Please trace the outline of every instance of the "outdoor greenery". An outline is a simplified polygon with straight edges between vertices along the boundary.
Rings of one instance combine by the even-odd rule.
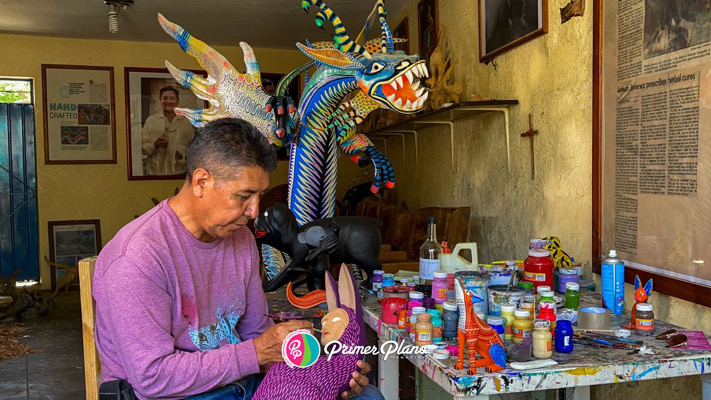
[[[0,103],[21,103],[28,104],[32,103],[31,81],[27,80],[10,80],[0,79]]]

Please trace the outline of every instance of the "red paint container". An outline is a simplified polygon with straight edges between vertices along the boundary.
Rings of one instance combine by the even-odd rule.
[[[546,250],[537,250],[533,249],[529,251],[529,255],[524,262],[524,276],[523,280],[533,283],[535,290],[538,286],[545,285],[550,287],[554,287],[554,265],[553,261],[550,257],[550,252]]]
[[[381,300],[382,312],[382,321],[385,323],[397,325],[398,324],[399,312],[407,309],[407,299],[396,297],[386,297]]]

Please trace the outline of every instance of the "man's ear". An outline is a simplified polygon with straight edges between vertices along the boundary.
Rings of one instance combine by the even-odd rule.
[[[207,182],[211,180],[211,176],[209,172],[202,168],[198,168],[193,172],[192,179],[192,191],[196,197],[202,198],[204,194],[204,189]]]

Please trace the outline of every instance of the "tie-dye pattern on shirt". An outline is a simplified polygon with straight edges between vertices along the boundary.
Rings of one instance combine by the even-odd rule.
[[[189,335],[194,344],[202,351],[216,349],[226,344],[236,344],[242,341],[237,332],[236,326],[241,316],[234,311],[230,311],[235,307],[231,306],[227,313],[223,313],[220,307],[217,308],[216,315],[218,322],[209,325],[196,330],[191,324],[189,328]]]

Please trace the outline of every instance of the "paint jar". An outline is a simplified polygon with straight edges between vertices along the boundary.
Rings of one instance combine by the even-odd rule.
[[[537,306],[540,302],[541,298],[541,292],[547,291],[551,291],[551,287],[549,286],[543,285],[536,288],[536,304]]]
[[[520,307],[520,309],[529,311],[531,321],[534,321],[535,317],[535,303],[533,302],[523,302]]]
[[[429,297],[425,297],[422,302],[423,307],[428,310],[433,309],[435,309],[435,301],[433,298]]]
[[[409,292],[409,296],[410,300],[408,304],[407,314],[408,322],[406,326],[406,331],[411,334],[411,323],[409,323],[410,319],[412,315],[412,312],[415,307],[422,307],[422,303],[423,295],[421,292]]]
[[[398,320],[400,311],[403,310],[406,312],[407,304],[407,300],[403,298],[393,297],[384,298],[381,302],[382,314],[382,322],[389,324],[398,324]]]
[[[413,307],[412,312],[410,319],[410,338],[413,340],[417,339],[416,338],[416,329],[415,327],[418,320],[417,319],[418,315],[425,313],[426,313],[426,309],[423,307]]]
[[[513,343],[517,344],[526,338],[531,337],[532,323],[530,319],[530,313],[526,310],[515,310],[514,313],[515,319],[513,323]]]
[[[395,284],[394,281],[394,275],[391,273],[385,273],[387,274],[383,274],[383,279],[382,286],[383,288],[396,285]]]
[[[516,309],[516,305],[507,304],[501,305],[501,315],[505,320],[505,340],[510,342],[513,338],[513,325],[515,318],[514,313]]]
[[[560,268],[558,276],[558,292],[562,293],[566,293],[566,283],[573,282],[578,283],[579,279],[577,272],[573,269]]]
[[[511,304],[519,308],[525,293],[520,289],[516,287],[509,287],[506,285],[498,285],[494,286],[489,286],[487,291],[488,293],[488,315],[501,316],[501,305],[506,304]]]
[[[544,301],[548,301],[552,302],[554,306],[555,307],[555,303],[554,292],[551,290],[547,291],[541,291],[540,294],[541,298],[540,296],[539,304],[543,302]],[[557,311],[554,307],[554,312]]]
[[[490,318],[489,316],[486,322],[498,333],[501,338],[502,343],[504,343],[505,337],[505,319],[502,317],[491,316]]]
[[[398,319],[398,329],[407,329],[408,322],[407,311],[408,310],[402,310],[399,312]]]
[[[415,345],[420,346],[428,345],[433,343],[433,332],[432,315],[424,312],[417,314],[417,318],[416,323],[414,327],[415,333]]]
[[[408,288],[408,282],[411,280],[408,278],[400,278],[400,286],[404,288]]]
[[[374,293],[378,293],[378,289],[382,287],[383,278],[384,272],[383,270],[375,270],[374,272],[373,270],[372,289]]]
[[[652,304],[643,303],[637,304],[636,313],[636,322],[635,329],[636,333],[640,335],[647,336],[652,335],[654,328],[654,315],[653,308]]]
[[[530,239],[529,246],[529,250],[541,250],[545,249],[545,246],[547,242],[543,239],[533,238],[535,239]]]
[[[565,306],[570,309],[577,310],[579,309],[580,299],[579,284],[575,282],[570,282],[566,284],[567,290],[565,296]]]
[[[416,285],[421,283],[420,280],[420,276],[418,275],[414,275],[413,277],[413,281]]]
[[[441,314],[439,310],[429,310],[426,312],[432,315],[431,321],[433,326],[432,335],[432,339],[433,343],[438,343],[442,341],[443,335],[443,322],[441,318]]]
[[[536,319],[533,324],[533,331],[532,335],[533,341],[533,357],[540,359],[546,359],[552,357],[552,335],[550,329],[550,321],[543,319]]]
[[[425,284],[419,283],[421,284],[417,284],[415,290],[423,293],[426,297],[431,297],[432,288],[432,284]]]
[[[457,337],[457,325],[458,323],[457,306],[455,302],[448,301],[443,304],[443,309],[444,311],[442,315],[443,325],[443,339],[452,339]]]
[[[455,299],[456,296],[455,291],[455,274],[453,273],[448,273],[447,276],[447,283],[448,287],[447,292],[447,299],[450,300]]]
[[[488,312],[488,297],[487,290],[489,278],[489,275],[487,271],[459,271],[455,273],[455,277],[461,279],[465,289],[467,290],[475,296],[483,300],[483,301],[475,303],[473,305],[474,310],[487,314]],[[463,308],[463,303],[458,303],[460,306],[460,315],[465,313],[461,311]]]
[[[435,300],[436,303],[442,303],[447,300],[447,293],[448,287],[447,276],[447,272],[440,270],[434,272],[434,279],[432,285],[432,296]]]
[[[505,269],[500,266],[495,266],[491,268],[490,275],[489,286],[494,286],[499,285],[508,286],[510,281],[511,283],[512,275],[515,275],[515,270]],[[515,277],[512,284],[515,287],[517,283]]]
[[[555,329],[555,348],[557,352],[562,353],[569,353],[573,351],[573,333],[574,333],[571,322],[566,320],[557,321],[557,325]]]
[[[527,294],[534,294],[534,286],[532,282],[524,281],[519,281],[517,285],[517,287],[523,290]]]
[[[413,300],[422,302],[423,298],[425,297],[423,292],[417,291],[410,291],[408,295],[408,296],[411,301]]]
[[[415,291],[416,285],[416,283],[412,281],[409,281],[407,284],[409,291]]]
[[[547,301],[541,301],[540,306],[540,312],[538,316],[539,319],[545,319],[550,321],[553,337],[555,337],[556,316],[555,309],[555,302]]]
[[[533,283],[534,287],[545,285],[552,287],[554,283],[554,265],[553,261],[550,257],[550,252],[547,250],[529,250],[529,255],[524,262],[524,280]]]

